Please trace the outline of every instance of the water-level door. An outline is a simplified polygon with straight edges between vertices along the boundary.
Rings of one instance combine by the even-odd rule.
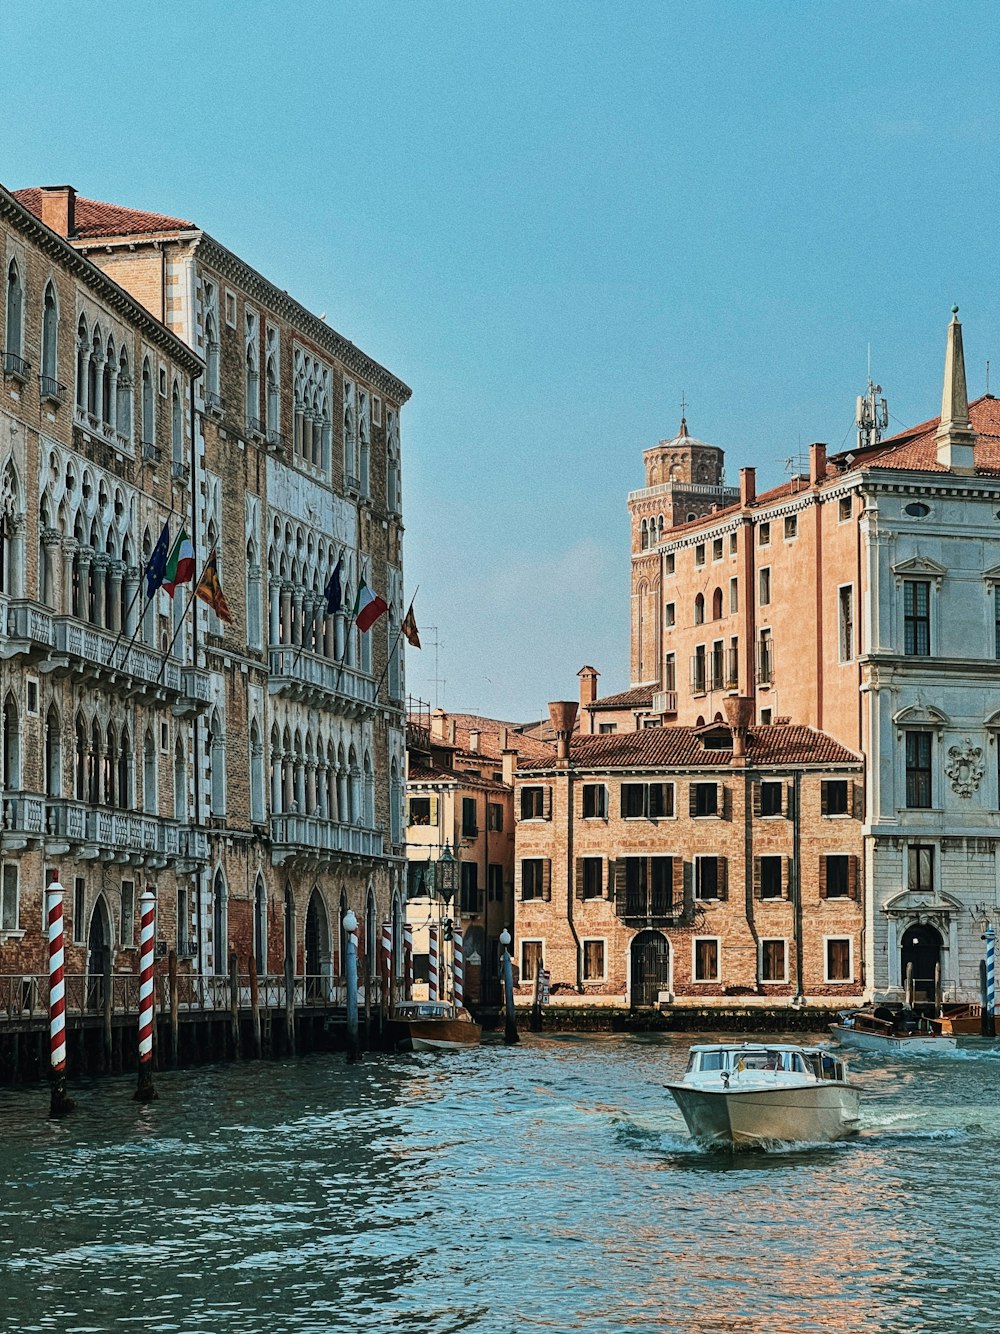
[[[657,931],[645,931],[638,934],[632,941],[630,953],[630,985],[631,1005],[636,1006],[656,1005],[660,993],[669,990],[669,945],[664,936]]]

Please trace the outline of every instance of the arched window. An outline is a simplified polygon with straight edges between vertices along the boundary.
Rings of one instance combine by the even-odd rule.
[[[103,746],[103,740],[99,723],[96,717],[92,720],[90,732],[90,749],[88,759],[88,803],[93,806],[101,804],[101,761]]]
[[[216,710],[212,715],[207,742],[210,773],[210,813],[214,816],[224,816],[226,807],[225,790],[225,751],[221,720]]]
[[[121,731],[118,759],[117,787],[118,793],[118,805],[123,809],[129,809],[133,808],[132,755],[130,733],[127,725],[123,725]]]
[[[117,790],[117,768],[118,748],[117,737],[113,725],[109,722],[106,732],[104,749],[102,757],[101,778],[103,801],[105,805],[112,806],[119,805]]]
[[[92,338],[88,364],[87,387],[87,412],[96,422],[99,418],[100,410],[101,380],[101,368],[104,361],[104,354],[102,334],[99,326],[95,325]]]
[[[358,404],[359,483],[362,494],[367,496],[370,491],[370,397],[366,391],[359,391]]]
[[[253,540],[247,542],[246,552],[247,570],[246,588],[247,606],[247,645],[252,648],[262,648],[261,602],[262,592],[262,573]]]
[[[643,551],[649,547],[649,538],[647,521],[644,519],[641,524],[640,546]]]
[[[178,385],[175,380],[172,390],[171,413],[171,432],[172,458],[173,462],[179,464],[183,462],[183,418],[180,393]]]
[[[113,424],[113,416],[116,405],[114,396],[113,383],[114,374],[117,368],[117,361],[114,340],[109,336],[104,355],[101,400],[101,420],[108,424]]]
[[[349,754],[348,773],[349,806],[351,823],[357,825],[361,824],[362,810],[362,800],[359,771],[356,753],[352,745]]]
[[[146,729],[143,745],[143,811],[148,814],[156,814],[158,809],[157,784],[157,757],[155,743],[151,729]]]
[[[256,718],[251,722],[250,741],[250,802],[252,823],[262,823],[265,818],[265,785],[263,745],[259,727]]]
[[[131,442],[133,431],[132,381],[127,351],[123,345],[119,354],[118,367],[116,415],[115,423],[118,434]]]
[[[363,822],[365,827],[373,828],[375,823],[374,810],[374,777],[370,757],[366,750],[364,757],[364,770],[363,774],[364,786],[364,803]]]
[[[50,382],[42,386],[44,392],[57,392],[56,387],[58,376],[58,308],[54,286],[51,281],[46,284],[43,297],[42,336],[42,361],[41,374]]]
[[[698,625],[703,623],[705,618],[705,600],[703,594],[698,593],[694,601],[694,624]]]
[[[396,759],[393,758],[390,770],[390,834],[392,845],[399,845],[402,840],[401,830],[402,826],[402,800],[398,769]]]
[[[356,486],[355,458],[356,454],[355,390],[352,382],[344,380],[343,420],[344,467],[345,485],[349,487]]]
[[[74,797],[80,801],[85,801],[87,794],[87,732],[83,716],[79,712],[75,718],[74,735]]]
[[[210,308],[206,314],[205,325],[205,389],[209,399],[209,406],[217,405],[219,396],[220,371],[219,354],[218,325],[216,311]],[[209,287],[209,291],[214,295],[214,289]]]
[[[216,872],[213,882],[212,898],[213,939],[212,944],[213,972],[219,977],[227,973],[228,914],[227,893],[224,876],[220,867]]]
[[[258,432],[260,425],[258,355],[258,328],[256,316],[248,309],[245,313],[245,417],[248,430]]]
[[[722,618],[723,614],[723,595],[721,587],[717,587],[713,592],[712,613],[713,620],[718,620]]]
[[[258,874],[255,886],[254,897],[254,947],[256,968],[259,976],[266,976],[267,970],[267,899],[265,882],[262,875]]]
[[[266,370],[266,399],[267,403],[266,422],[269,437],[280,432],[280,409],[279,386],[275,359],[274,355],[268,355]]]
[[[76,406],[82,412],[86,411],[87,393],[87,368],[89,357],[89,337],[85,317],[81,315],[78,326],[77,335],[76,382]]]
[[[23,343],[23,302],[24,296],[22,280],[19,267],[16,259],[12,259],[8,266],[7,274],[5,344],[5,369],[12,370],[21,368],[12,364],[11,358],[21,359]]]
[[[21,787],[20,752],[20,731],[18,710],[12,693],[8,693],[5,699],[3,710],[2,771],[0,775],[0,782],[5,790],[17,790]]]
[[[17,548],[19,544],[15,529],[14,520],[21,508],[19,484],[12,460],[9,460],[0,483],[0,591],[16,595],[23,572],[20,567],[23,563]]]
[[[388,459],[387,492],[387,501],[390,512],[396,513],[400,510],[401,502],[400,448],[399,439],[399,417],[396,409],[389,409],[386,414],[386,432]]]
[[[155,445],[154,388],[149,357],[143,359],[142,374],[142,443],[148,445]]]
[[[47,711],[45,729],[45,792],[48,797],[61,797],[62,781],[61,759],[62,761],[60,719],[56,708],[53,703]]]
[[[173,787],[174,793],[174,819],[183,823],[187,818],[187,767],[185,749],[182,739],[178,737],[175,744],[174,755]]]

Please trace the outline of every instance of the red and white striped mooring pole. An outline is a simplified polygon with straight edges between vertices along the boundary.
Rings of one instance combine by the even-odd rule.
[[[387,1014],[391,1011],[393,1000],[392,994],[393,972],[393,932],[391,920],[384,920],[381,926],[380,941],[381,965],[383,993],[383,1009]]]
[[[436,1001],[440,998],[439,981],[439,940],[438,928],[435,924],[428,927],[429,941],[428,983],[428,1000]]]
[[[151,886],[147,885],[140,896],[140,979],[139,1002],[139,1057],[137,1090],[134,1096],[136,1101],[145,1102],[154,1100],[158,1097],[152,1082],[154,991],[153,975],[154,963],[156,905],[155,896]]]
[[[453,933],[453,963],[452,967],[453,979],[453,1001],[456,1011],[464,1005],[464,958],[463,935],[462,930],[456,926]]]
[[[412,1001],[413,979],[413,929],[412,924],[406,923],[403,928],[405,967],[405,994],[404,999]]]
[[[72,1110],[75,1104],[66,1094],[66,1056],[63,899],[64,891],[56,871],[54,880],[47,887],[47,910],[49,965],[49,1000],[51,1084],[50,1115],[54,1117],[63,1115]]]

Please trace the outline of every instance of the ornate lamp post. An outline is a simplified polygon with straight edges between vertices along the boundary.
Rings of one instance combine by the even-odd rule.
[[[450,914],[452,901],[456,895],[460,871],[460,859],[455,856],[447,841],[439,856],[436,871],[436,889],[439,900],[439,904],[443,904],[443,913],[438,914],[441,919],[442,931],[441,963],[443,976],[445,958],[444,941],[451,939],[452,933],[452,924]],[[440,991],[445,995],[443,984]]]

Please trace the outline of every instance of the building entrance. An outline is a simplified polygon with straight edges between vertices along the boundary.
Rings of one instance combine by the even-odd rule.
[[[906,928],[902,940],[900,961],[901,965],[901,983],[905,988],[908,968],[912,964],[913,992],[913,1002],[933,1002],[936,998],[935,989],[937,970],[941,962],[942,938],[937,928],[927,924],[916,924]]]
[[[670,963],[668,942],[661,933],[654,931],[642,931],[633,939],[630,949],[630,993],[632,1006],[649,1006],[657,1003],[660,992],[669,990],[669,979]]]

